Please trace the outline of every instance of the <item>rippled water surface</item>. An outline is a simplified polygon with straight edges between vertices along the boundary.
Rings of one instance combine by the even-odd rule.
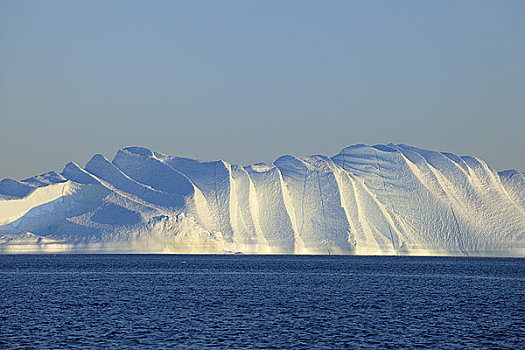
[[[383,257],[267,256],[95,255],[0,256],[0,348],[32,347],[43,348],[105,347],[120,348],[201,348],[205,346],[231,348],[375,348],[525,348],[525,259]]]

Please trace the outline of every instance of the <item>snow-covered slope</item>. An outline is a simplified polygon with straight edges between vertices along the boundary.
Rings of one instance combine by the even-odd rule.
[[[424,150],[409,145],[348,146],[332,158],[318,155],[305,157],[283,156],[270,165],[259,164],[243,167],[220,161],[202,161],[165,155],[140,147],[123,148],[111,162],[101,155],[95,155],[83,169],[73,163],[68,163],[61,174],[51,172],[21,181],[7,179],[0,182],[0,252],[137,252],[295,254],[395,254],[525,256],[525,174],[512,170],[498,173],[478,158]]]

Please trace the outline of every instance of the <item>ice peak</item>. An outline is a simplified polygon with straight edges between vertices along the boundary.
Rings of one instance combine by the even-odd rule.
[[[149,149],[144,147],[138,146],[129,146],[131,147],[126,147],[119,150],[119,152],[123,152],[128,154],[141,157],[148,158],[154,157],[154,153]]]

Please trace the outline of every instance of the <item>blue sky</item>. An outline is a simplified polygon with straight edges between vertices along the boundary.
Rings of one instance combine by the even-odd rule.
[[[62,1],[0,1],[0,170],[0,178],[11,177],[20,179],[50,170],[60,170],[68,160],[83,164],[96,152],[112,157],[118,148],[137,144],[168,154],[207,159],[222,159],[235,163],[271,162],[283,154],[334,154],[349,144],[406,143],[425,148],[479,156],[497,169],[525,169],[525,1]]]

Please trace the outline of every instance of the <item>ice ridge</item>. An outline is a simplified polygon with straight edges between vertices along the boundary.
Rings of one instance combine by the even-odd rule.
[[[244,167],[221,161],[204,161],[166,155],[139,146],[120,149],[112,161],[99,154],[93,156],[83,169],[75,163],[68,163],[60,174],[51,172],[20,181],[10,179],[0,180],[0,253],[33,252],[129,252],[286,254],[345,254],[525,256],[525,174],[514,170],[497,172],[479,158],[426,150],[403,144],[373,145],[358,144],[347,147],[334,156],[282,156],[272,164],[256,164]]]

